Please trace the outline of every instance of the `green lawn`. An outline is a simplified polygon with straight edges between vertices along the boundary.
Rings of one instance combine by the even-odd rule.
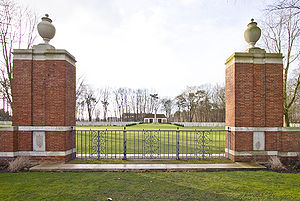
[[[180,154],[184,154],[183,158],[189,158],[191,154],[197,153],[201,158],[202,144],[203,144],[202,137],[203,131],[195,133],[195,130],[212,130],[215,132],[208,133],[210,141],[208,141],[206,147],[210,146],[208,152],[212,154],[223,154],[225,146],[225,132],[220,130],[224,130],[224,127],[220,128],[216,127],[179,127],[175,125],[167,124],[141,124],[137,125],[126,127],[126,138],[127,154],[143,154],[147,148],[145,143],[148,139],[157,142],[154,146],[148,148],[155,150],[155,153],[163,154],[166,159],[170,157],[175,158],[177,137],[179,136],[179,146]],[[109,154],[108,158],[115,157],[110,154],[123,154],[124,132],[124,127],[77,127],[77,139],[76,141],[78,154],[85,154],[96,153],[98,150],[97,143],[100,139],[101,148],[101,153],[105,153]],[[151,132],[147,132],[147,130],[156,130]],[[179,135],[177,135],[178,128],[180,132]]]
[[[83,172],[79,173],[65,172],[57,173],[45,172],[5,173],[0,173],[0,200],[106,200],[111,197],[114,200],[216,200],[300,200],[300,174],[282,174],[273,172],[263,171],[251,172],[253,171],[236,171],[234,172],[178,172],[124,173],[94,172]]]

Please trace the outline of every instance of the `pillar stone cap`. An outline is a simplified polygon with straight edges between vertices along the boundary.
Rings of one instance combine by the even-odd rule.
[[[36,46],[40,46],[38,48],[30,49],[15,49],[13,50],[14,60],[65,60],[72,64],[74,67],[76,62],[76,61],[75,57],[66,50],[62,49],[45,49],[39,45]]]
[[[276,64],[281,64],[283,63],[282,58],[283,60],[283,57],[281,53],[266,53],[266,51],[262,49],[253,47],[255,48],[250,48],[245,51],[247,52],[236,52],[231,55],[225,62],[226,68],[232,64],[235,63],[244,63],[263,64],[269,63]]]

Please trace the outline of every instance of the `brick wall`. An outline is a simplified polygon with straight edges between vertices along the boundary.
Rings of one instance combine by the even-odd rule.
[[[235,75],[235,69],[234,64],[233,64],[226,68],[225,75],[225,81],[226,85],[225,92],[225,102],[226,106],[225,121],[226,126],[234,126],[235,124]]]
[[[17,139],[18,141],[15,131],[0,131],[0,152],[13,152],[17,150],[17,146],[18,144]]]
[[[75,67],[66,61],[37,61],[29,62],[25,60],[14,60],[13,83],[12,91],[14,100],[13,107],[14,114],[13,117],[13,126],[75,126],[75,94],[76,86]],[[31,72],[33,73],[31,77]]]
[[[299,152],[300,155],[300,131],[289,131],[287,132],[282,132],[280,146],[280,151],[285,152]]]
[[[282,72],[282,64],[262,64],[240,63],[234,63],[226,68],[226,126],[247,127],[282,127],[283,123],[283,99],[279,97],[283,97]]]
[[[31,85],[32,87],[31,79],[32,61],[22,60],[24,61],[18,60],[14,60],[13,63],[14,66],[13,71],[12,89],[13,99],[13,106],[12,104],[13,114],[12,120],[13,122],[13,126],[23,125],[24,126],[31,125],[32,121],[32,112]]]
[[[273,154],[282,157],[295,157],[300,150],[300,131],[283,129],[283,71],[282,58],[280,54],[274,54],[264,53],[263,49],[258,50],[254,48],[248,52],[240,53],[235,53],[227,60],[226,67],[226,125],[234,129],[228,134],[229,140],[226,136],[226,146],[228,153],[225,154],[235,161],[263,161],[268,160],[269,156]],[[253,145],[254,141],[258,144],[260,150],[254,150]],[[254,139],[254,130],[259,131]],[[259,143],[264,143],[264,146],[260,147]]]
[[[74,64],[75,60],[69,53],[64,50],[44,50],[36,49],[32,50],[15,50],[14,55],[14,62],[12,87],[13,103],[13,124],[15,131],[11,132],[7,131],[0,132],[0,152],[6,152],[12,156],[27,155],[36,160],[42,160],[65,161],[76,155],[71,150],[76,147],[76,135],[71,131],[51,131],[51,129],[58,130],[76,125],[75,117],[76,85],[76,70]],[[50,130],[45,130],[45,146],[46,150],[37,152],[33,151],[33,131],[26,128],[40,127],[44,127],[47,126]],[[5,158],[3,153],[0,157],[0,163]],[[59,60],[53,60],[56,56]]]

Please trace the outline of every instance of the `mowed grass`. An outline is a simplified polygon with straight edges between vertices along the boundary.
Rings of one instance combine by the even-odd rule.
[[[126,134],[126,140],[127,154],[141,154],[146,153],[145,149],[147,149],[147,140],[151,140],[155,142],[151,149],[155,150],[154,153],[164,154],[165,158],[174,157],[169,155],[176,154],[176,143],[179,136],[179,146],[180,154],[185,154],[184,158],[190,158],[189,154],[198,154],[201,158],[203,139],[203,130],[212,131],[214,132],[205,132],[206,137],[209,137],[210,140],[206,139],[207,141],[206,147],[209,147],[209,153],[214,154],[221,154],[224,152],[225,144],[225,136],[224,127],[179,127],[175,125],[167,124],[140,124],[138,125],[130,126],[125,129],[122,127],[116,127],[112,126],[106,127],[77,127],[77,139],[76,141],[78,154],[89,154],[99,152],[109,154],[123,154],[124,141],[124,137]],[[101,147],[97,147],[98,140]],[[179,131],[179,135],[177,135],[177,131]],[[109,155],[113,158],[114,156]]]
[[[225,172],[161,172],[139,173],[120,173],[98,172],[34,172],[12,173],[0,173],[0,200],[104,200],[111,198],[114,200],[198,200],[270,200],[274,201],[279,200],[300,200],[300,174],[283,174],[265,171],[245,171]]]

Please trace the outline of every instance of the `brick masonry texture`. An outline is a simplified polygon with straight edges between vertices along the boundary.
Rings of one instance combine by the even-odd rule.
[[[13,118],[13,126],[71,126],[75,125],[75,96],[76,84],[75,67],[66,61],[35,61],[31,62],[22,60],[15,60],[14,62],[13,77],[14,75],[12,90],[14,103],[13,104],[13,109],[14,113]]]
[[[40,60],[14,60],[12,89],[13,99],[13,126],[75,126],[75,108],[76,72],[75,66],[66,61],[60,60],[48,60],[44,61]],[[0,133],[1,146],[0,144],[0,152],[33,151],[33,133],[29,131],[4,131]],[[50,131],[45,132],[46,151],[67,151],[76,146],[75,132],[71,131],[64,131],[60,132]],[[32,159],[37,160],[65,161],[71,159],[72,154],[65,156],[37,157],[31,157]],[[7,158],[2,157],[0,161],[7,161]]]
[[[32,151],[33,149],[32,132],[17,131],[18,141],[18,151]]]
[[[17,141],[17,137],[15,133],[15,131],[0,131],[0,152],[13,152],[17,150],[17,145],[18,145]]]
[[[282,127],[283,123],[283,86],[282,64],[262,64],[240,63],[234,63],[226,69],[226,126],[245,127]]]
[[[280,151],[287,152],[300,152],[300,131],[296,132],[295,131],[293,132],[283,132],[282,134],[280,144],[281,144],[280,148],[281,147]]]
[[[265,151],[270,151],[291,152],[300,152],[300,131],[280,132],[282,131],[267,131],[269,132],[265,132]],[[226,136],[226,145],[231,150],[240,151],[252,151],[253,149],[253,132],[236,132],[233,131],[229,132],[229,142]]]
[[[234,63],[226,67],[226,126],[239,127],[283,127],[283,68],[282,64],[272,64],[268,63],[264,64],[242,63]],[[265,132],[265,151],[294,152],[300,152],[300,131],[294,131],[292,132]],[[253,151],[253,132],[231,131],[233,132],[229,132],[229,141],[226,136],[226,147],[233,151],[242,152]],[[265,161],[270,157],[266,155],[244,156],[234,156],[229,154],[230,158],[235,161]]]
[[[46,143],[47,151],[64,151],[69,150],[76,146],[75,142],[75,132],[69,131],[65,131],[67,132],[46,132]],[[72,139],[73,137],[73,141]]]

